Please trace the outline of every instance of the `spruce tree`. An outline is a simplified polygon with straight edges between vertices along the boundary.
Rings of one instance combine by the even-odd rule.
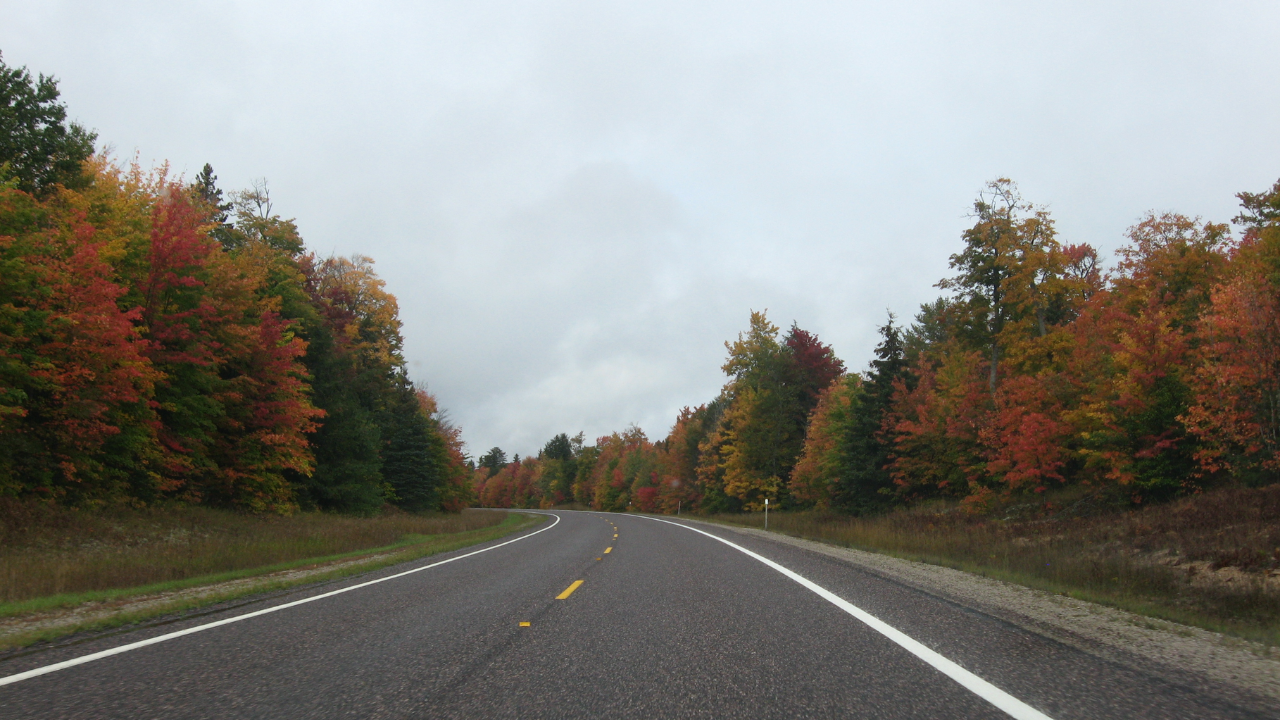
[[[895,381],[905,377],[907,369],[902,335],[890,313],[887,323],[879,329],[882,339],[875,350],[875,357],[864,377],[864,381],[846,420],[839,442],[839,478],[833,504],[844,511],[862,514],[884,508],[889,502],[889,492],[894,485],[887,469],[891,444],[882,426],[892,403]]]

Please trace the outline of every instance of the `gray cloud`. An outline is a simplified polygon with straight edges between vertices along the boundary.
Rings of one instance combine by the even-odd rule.
[[[278,210],[295,217],[318,252],[368,253],[401,301],[410,367],[439,396],[478,453],[493,445],[528,454],[555,432],[585,430],[591,437],[635,423],[662,437],[680,406],[709,400],[720,387],[723,342],[745,327],[749,309],[769,308],[772,320],[817,331],[855,368],[866,362],[886,307],[908,316],[934,295],[977,189],[997,175],[1018,179],[1029,199],[1050,205],[1065,239],[1113,250],[1143,211],[1170,209],[1223,221],[1235,214],[1234,192],[1267,188],[1280,174],[1275,54],[1280,12],[1273,3],[954,3],[568,2],[316,3],[1,2],[0,44],[7,63],[57,75],[73,115],[126,155],[171,162],[188,176],[210,161],[228,189],[269,178]]]

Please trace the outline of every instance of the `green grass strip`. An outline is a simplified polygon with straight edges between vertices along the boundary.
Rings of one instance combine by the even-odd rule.
[[[139,610],[124,610],[109,617],[18,633],[0,640],[0,648],[22,647],[41,641],[46,641],[83,631],[107,629],[177,612],[224,602],[251,595],[336,579],[474,545],[515,533],[545,521],[545,517],[524,515],[513,512],[498,525],[450,535],[410,536],[396,544],[376,548],[282,563],[274,565],[124,589],[59,595],[0,605],[0,617],[72,607],[86,603],[119,600],[264,575],[308,565],[324,564],[354,557],[392,553],[386,556],[294,579],[268,580],[195,598],[175,598],[170,602]]]

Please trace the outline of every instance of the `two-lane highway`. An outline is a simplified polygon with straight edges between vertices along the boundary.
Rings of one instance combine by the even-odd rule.
[[[553,511],[543,525],[517,536],[235,609],[0,660],[0,717],[101,718],[503,717],[714,718],[866,717],[871,718],[1266,718],[1221,690],[1099,658],[964,607],[898,584],[826,556],[708,526],[630,515]]]

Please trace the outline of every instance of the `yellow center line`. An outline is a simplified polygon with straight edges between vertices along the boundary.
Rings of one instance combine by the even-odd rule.
[[[613,536],[615,538],[619,537],[617,536],[619,535],[615,533]]]
[[[562,600],[566,599],[583,584],[583,580],[576,580],[569,587],[556,597],[557,600]]]
[[[530,627],[532,623],[525,621],[521,621],[519,624],[520,627]]]
[[[604,552],[604,554],[608,554],[611,552],[612,548],[613,547],[608,547]]]

